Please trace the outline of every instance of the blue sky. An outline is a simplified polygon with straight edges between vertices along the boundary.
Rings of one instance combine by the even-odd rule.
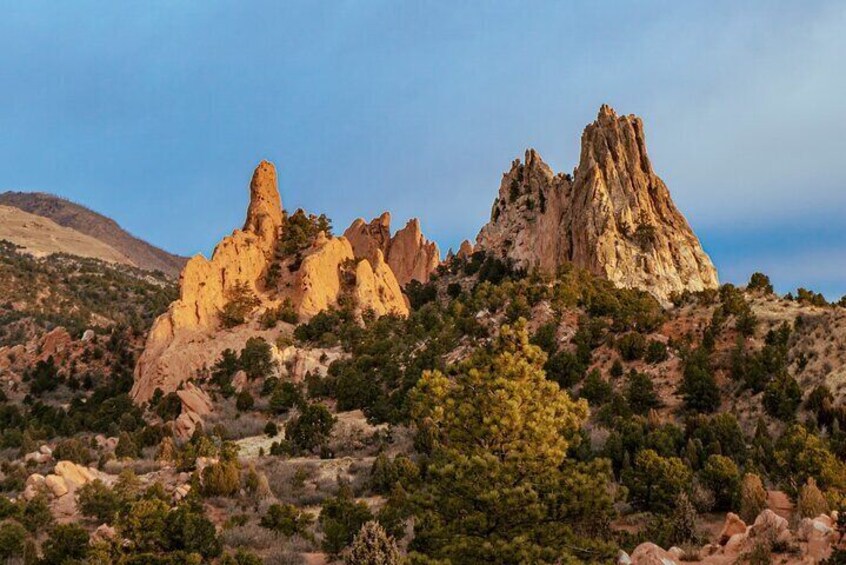
[[[846,2],[462,2],[347,1],[343,2],[21,2],[0,4],[0,190],[40,190],[68,197],[114,218],[132,233],[181,254],[207,253],[221,236],[242,224],[251,169],[264,157],[277,163],[284,205],[328,213],[340,232],[356,217],[371,218],[387,208],[398,228],[411,216],[420,216],[425,233],[445,249],[473,237],[486,220],[503,171],[530,146],[557,170],[570,171],[577,163],[580,133],[603,103],[643,117],[652,162],[717,264],[724,281],[742,282],[756,269],[769,273],[781,292],[803,284],[837,298],[846,292],[846,72]]]

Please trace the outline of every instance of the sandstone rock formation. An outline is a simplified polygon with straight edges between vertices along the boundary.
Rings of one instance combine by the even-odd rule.
[[[385,261],[395,275],[401,288],[413,280],[425,282],[440,263],[440,252],[436,243],[428,241],[422,234],[419,220],[412,219],[392,237],[390,233],[391,215],[387,211],[367,224],[363,219],[356,219],[343,235],[350,241],[356,258],[364,258],[374,265],[377,261],[377,252],[381,252]]]
[[[670,548],[666,551],[654,544],[647,542],[640,545],[629,555],[622,551],[617,560],[617,565],[668,565],[692,562],[710,565],[728,565],[747,561],[743,559],[757,546],[762,546],[771,552],[770,558],[773,563],[809,565],[822,562],[830,556],[838,540],[832,525],[836,522],[836,515],[821,515],[813,519],[804,518],[793,532],[788,526],[788,521],[767,508],[756,519],[753,525],[748,527],[734,514],[728,514],[718,543],[707,544],[697,551],[688,550],[686,555],[678,548]]]
[[[580,160],[573,176],[553,172],[534,150],[527,150],[524,163],[516,160],[503,178],[490,220],[477,236],[477,248],[511,260],[519,267],[553,272],[563,264],[570,263],[604,277],[622,287],[645,289],[665,302],[673,292],[704,290],[718,286],[716,270],[685,219],[672,202],[667,187],[654,171],[647,154],[642,122],[637,116],[618,116],[608,105],[603,105],[595,122],[587,126],[583,134]]]
[[[468,240],[463,240],[456,255],[457,259],[467,259],[474,253],[475,249],[473,244]]]
[[[408,308],[396,277],[376,248],[368,259],[357,261],[350,242],[344,237],[328,237],[321,231],[309,247],[295,257],[278,257],[277,244],[286,222],[277,186],[276,170],[271,163],[263,162],[255,169],[250,186],[250,201],[243,229],[234,231],[217,245],[210,260],[198,255],[189,260],[180,277],[180,296],[152,326],[143,352],[136,367],[132,398],[139,402],[147,401],[158,387],[165,393],[177,390],[179,384],[197,375],[198,371],[213,364],[225,348],[240,350],[248,337],[259,336],[272,343],[276,335],[258,329],[256,320],[260,314],[289,301],[304,320],[336,304],[345,292],[354,298],[360,310],[372,310],[378,315],[393,313],[407,316]],[[230,329],[221,328],[220,314],[236,289],[245,287],[254,296],[256,304],[245,325]],[[176,425],[182,433],[190,433],[202,411],[191,411],[183,398],[183,415]],[[268,271],[273,264],[281,274],[280,280],[268,285]]]

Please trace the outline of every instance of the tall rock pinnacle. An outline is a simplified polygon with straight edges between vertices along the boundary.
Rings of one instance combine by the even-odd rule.
[[[595,122],[587,126],[583,134],[580,160],[574,175],[554,174],[534,150],[527,151],[524,164],[516,161],[504,176],[490,222],[480,231],[477,241],[479,248],[509,258],[522,267],[553,271],[568,262],[602,276],[623,287],[645,289],[665,302],[673,292],[704,290],[718,286],[716,270],[686,220],[673,203],[666,185],[654,172],[646,150],[642,121],[637,116],[619,116],[608,105],[603,105]]]
[[[261,240],[267,244],[275,242],[278,235],[278,231],[283,222],[283,210],[277,184],[277,176],[275,166],[267,161],[262,161],[255,169],[250,185],[250,201],[244,226],[243,231],[256,234]]]

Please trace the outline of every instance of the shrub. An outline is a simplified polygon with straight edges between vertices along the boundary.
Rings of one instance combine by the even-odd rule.
[[[773,287],[768,276],[759,272],[754,272],[751,276],[747,286],[747,290],[752,291],[759,291],[768,294],[772,294],[774,291]]]
[[[351,542],[356,534],[366,522],[370,521],[373,517],[366,504],[354,500],[351,490],[347,484],[342,484],[336,497],[328,498],[323,502],[319,518],[319,522],[324,533],[323,547],[329,554],[337,555]]]
[[[263,565],[264,561],[259,557],[253,553],[241,548],[236,550],[235,555],[226,555],[221,561],[221,565]]]
[[[41,563],[47,565],[59,565],[81,561],[87,556],[89,545],[89,535],[81,526],[74,524],[63,524],[55,527],[49,538],[42,546],[43,555]]]
[[[120,496],[98,479],[82,486],[77,493],[77,500],[79,508],[83,515],[94,518],[101,523],[113,523],[123,505],[123,501]]]
[[[115,455],[119,458],[138,458],[139,450],[131,435],[127,432],[122,432],[119,436],[118,442],[115,448]]]
[[[271,372],[273,368],[272,354],[270,345],[263,339],[259,337],[253,337],[248,339],[240,354],[239,363],[240,367],[244,370],[248,378],[254,379],[267,377]]]
[[[711,365],[707,349],[702,347],[688,354],[684,363],[683,378],[679,390],[684,399],[686,408],[694,412],[714,412],[720,405],[720,392],[711,369]]]
[[[127,513],[121,515],[117,525],[121,535],[129,540],[137,553],[161,551],[165,548],[165,534],[164,536],[166,518],[169,511],[169,505],[157,498],[151,499],[141,499],[132,504]]]
[[[369,521],[364,524],[356,535],[350,547],[344,553],[343,558],[346,565],[399,565],[403,560],[394,540],[387,534],[382,526],[377,521]]]
[[[252,290],[247,283],[242,282],[237,284],[226,293],[227,302],[219,313],[219,318],[222,325],[227,328],[231,328],[243,324],[247,317],[260,302]]]
[[[277,424],[273,421],[268,421],[264,428],[264,432],[268,437],[272,438],[277,436],[279,432]]]
[[[14,521],[7,521],[0,524],[0,559],[11,561],[12,558],[23,556],[25,542],[27,537],[26,529],[20,524]]]
[[[592,370],[587,376],[579,393],[580,397],[585,399],[593,406],[598,406],[607,402],[612,396],[613,390],[609,382],[603,379],[598,370]]]
[[[734,462],[727,457],[720,455],[710,455],[701,473],[701,478],[704,484],[715,494],[715,509],[724,511],[732,509],[737,496],[740,480],[739,470]]]
[[[549,357],[544,367],[548,378],[553,381],[559,384],[560,387],[565,389],[573,386],[582,380],[585,374],[586,368],[576,355],[566,350],[562,350]]]
[[[283,257],[298,255],[312,245],[319,232],[323,231],[328,238],[332,235],[331,220],[324,214],[317,216],[313,214],[307,214],[302,209],[298,209],[291,215],[286,217],[276,248],[277,255]]]
[[[217,536],[214,524],[203,515],[201,510],[196,510],[186,503],[167,513],[164,524],[164,534],[167,544],[167,551],[184,551],[190,553],[196,553],[202,556],[207,560],[219,556],[222,552],[222,545]]]
[[[277,414],[286,412],[292,408],[303,404],[304,400],[299,386],[291,381],[284,381],[277,384],[269,400],[269,408]]]
[[[385,494],[389,493],[396,484],[407,486],[412,482],[416,480],[419,475],[419,470],[415,464],[407,457],[401,454],[396,456],[392,461],[386,454],[382,453],[375,460],[370,472],[370,481],[371,487],[375,492]]]
[[[682,492],[676,497],[675,506],[670,517],[670,535],[674,544],[690,543],[696,541],[698,537],[696,532],[697,514],[696,510],[690,499],[686,493]]]
[[[752,473],[746,473],[743,478],[740,489],[740,493],[739,516],[747,523],[752,523],[762,511],[767,508],[767,494],[765,489],[759,476]]]
[[[813,477],[808,477],[806,483],[801,487],[797,501],[796,510],[800,517],[805,518],[815,518],[821,514],[828,512],[828,504],[825,497],[817,486],[816,482]]]
[[[162,397],[156,405],[155,410],[156,414],[165,422],[176,419],[181,414],[182,408],[182,402],[177,393],[175,392],[171,392]]]
[[[796,380],[790,374],[782,373],[768,384],[765,388],[763,402],[766,412],[773,417],[778,418],[784,421],[791,421],[794,417],[797,409],[801,403],[802,397],[802,392]]]
[[[663,342],[655,340],[651,340],[647,346],[644,358],[647,363],[654,364],[660,363],[667,360],[669,357],[668,348]]]
[[[623,481],[629,489],[633,502],[642,509],[660,512],[665,512],[674,507],[676,500],[680,493],[690,487],[692,478],[690,471],[680,459],[676,457],[663,458],[652,449],[638,451],[632,468],[623,472]]]
[[[643,358],[647,346],[646,339],[641,333],[635,332],[631,332],[617,339],[616,345],[624,361],[634,361]]]
[[[237,395],[236,400],[236,409],[240,412],[248,411],[252,409],[255,403],[253,396],[247,390],[243,390]]]
[[[37,533],[46,529],[53,524],[53,518],[48,500],[44,494],[39,494],[24,504],[20,514],[20,521],[27,530],[32,533]]]
[[[221,460],[220,462],[210,465],[203,469],[202,478],[202,489],[204,494],[208,496],[231,496],[238,492],[240,485],[240,470],[237,460]]]
[[[307,404],[302,406],[299,414],[286,423],[286,437],[295,447],[304,452],[310,452],[324,444],[329,438],[336,419],[323,404]]]
[[[260,518],[260,526],[289,537],[297,534],[302,535],[306,534],[308,528],[312,522],[312,518],[307,514],[300,511],[297,507],[290,504],[273,504],[268,507],[267,513]]]
[[[550,355],[554,354],[558,347],[557,338],[557,323],[553,321],[540,326],[532,337],[531,342],[536,345],[542,348],[546,353]]]
[[[658,408],[661,404],[649,375],[632,370],[629,375],[625,393],[629,406],[634,413],[644,415],[651,409]]]
[[[93,460],[93,456],[90,450],[79,439],[71,438],[59,442],[53,452],[53,457],[57,460],[69,460],[82,465],[87,465]]]

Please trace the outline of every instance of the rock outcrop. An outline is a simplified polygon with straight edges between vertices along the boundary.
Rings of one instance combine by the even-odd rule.
[[[477,248],[511,260],[519,267],[553,272],[567,262],[606,278],[621,287],[645,289],[665,303],[672,293],[713,288],[718,285],[716,270],[686,220],[673,203],[666,185],[655,173],[646,151],[642,120],[635,116],[618,116],[608,105],[603,105],[595,122],[587,126],[583,134],[580,161],[573,175],[553,172],[534,150],[527,150],[524,162],[514,161],[510,171],[504,175],[489,223],[483,227],[477,238]]]
[[[158,387],[165,393],[177,390],[179,385],[216,361],[223,349],[240,350],[248,337],[259,336],[272,343],[275,335],[259,329],[256,320],[263,313],[290,301],[302,320],[337,304],[344,292],[354,298],[360,311],[371,310],[378,315],[392,313],[407,316],[408,308],[396,277],[377,248],[369,257],[357,261],[351,243],[344,237],[329,237],[321,231],[306,249],[294,256],[280,258],[277,253],[277,243],[286,222],[277,186],[276,170],[270,162],[263,162],[255,169],[250,186],[250,201],[243,229],[234,231],[217,245],[209,261],[199,254],[189,260],[180,277],[180,296],[153,325],[135,371],[135,381],[131,394],[137,402],[147,401]],[[255,304],[244,325],[229,329],[221,328],[220,314],[236,289],[246,288],[253,296]],[[203,411],[188,411],[183,398],[183,414],[177,425],[179,433],[191,433]],[[268,285],[268,271],[274,265],[280,274],[277,282]]]
[[[385,261],[394,274],[401,288],[413,280],[425,283],[440,263],[440,252],[436,243],[428,241],[422,234],[419,219],[412,219],[391,237],[390,230],[391,215],[386,212],[368,224],[362,219],[356,219],[344,233],[344,237],[350,241],[356,258],[365,258],[374,266],[377,261],[377,253],[381,253]]]
[[[813,519],[805,518],[798,525],[795,531],[790,529],[787,520],[766,508],[755,520],[754,524],[748,527],[734,514],[728,514],[718,543],[707,544],[700,549],[688,548],[687,553],[675,547],[665,550],[650,542],[642,543],[634,549],[630,556],[622,551],[617,560],[617,565],[679,565],[685,562],[692,562],[710,565],[725,565],[743,562],[753,550],[763,548],[770,552],[770,562],[775,563],[811,565],[822,562],[830,556],[839,539],[832,526],[836,521],[836,515],[822,514]]]

